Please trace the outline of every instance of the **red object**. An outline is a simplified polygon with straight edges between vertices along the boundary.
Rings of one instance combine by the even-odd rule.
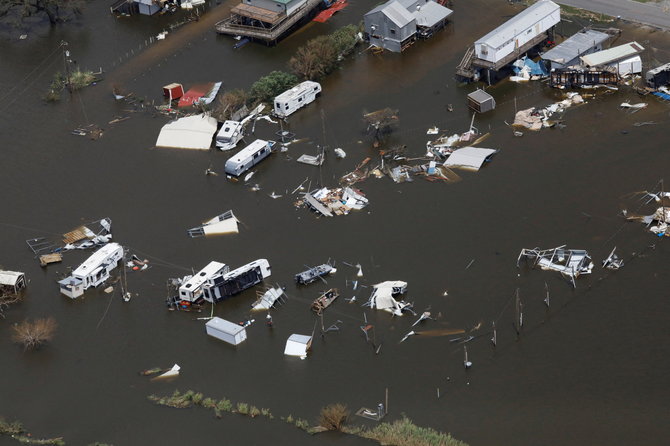
[[[329,19],[337,12],[343,9],[348,5],[347,0],[336,0],[330,7],[322,11],[316,15],[313,21],[323,23]]]
[[[191,106],[197,101],[211,91],[214,84],[212,83],[208,83],[204,84],[199,84],[194,86],[187,91],[179,100],[178,107],[186,107]]]
[[[173,83],[167,85],[163,87],[163,95],[171,100],[180,99],[184,94],[183,86],[178,83]]]

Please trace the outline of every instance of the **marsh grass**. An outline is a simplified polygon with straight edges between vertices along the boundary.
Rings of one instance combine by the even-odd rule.
[[[6,421],[3,417],[0,417],[0,435],[6,435],[23,444],[40,445],[47,445],[64,446],[65,442],[61,437],[44,439],[33,438],[31,435],[24,430],[22,423],[17,421],[11,422]]]
[[[349,433],[354,433],[362,437],[372,439],[377,441],[384,445],[407,446],[468,446],[463,442],[455,439],[449,434],[442,433],[430,428],[416,426],[408,417],[404,417],[391,423],[382,423],[371,429],[362,429],[357,432],[349,431]]]

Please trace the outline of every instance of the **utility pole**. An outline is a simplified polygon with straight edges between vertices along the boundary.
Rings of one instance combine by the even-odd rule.
[[[65,41],[61,41],[61,46],[63,50],[64,69],[66,78],[66,85],[71,95],[72,93],[71,77],[70,68],[70,64],[71,60],[69,58],[71,53],[66,48],[69,44]]]

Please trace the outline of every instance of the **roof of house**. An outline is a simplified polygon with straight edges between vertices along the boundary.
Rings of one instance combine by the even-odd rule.
[[[476,41],[475,44],[485,44],[493,48],[498,48],[518,34],[532,26],[543,18],[558,10],[560,11],[560,6],[549,0],[541,0],[529,7],[495,29]]]
[[[473,92],[467,95],[467,96],[475,101],[480,104],[493,99],[493,97],[488,93],[483,90],[479,89],[478,89]]]
[[[439,4],[432,0],[390,0],[378,6],[369,11],[366,15],[378,12],[382,12],[399,27],[403,27],[412,22],[412,20],[416,20],[416,24],[420,26],[431,27],[451,15],[453,11]]]
[[[425,4],[418,6],[416,10],[412,13],[416,19],[416,24],[419,26],[428,27],[432,27],[438,23],[451,15],[453,11],[433,1],[427,1]]]
[[[593,30],[585,30],[575,34],[542,55],[542,59],[560,63],[566,63],[580,56],[589,50],[602,43],[609,38],[608,34]]]
[[[645,50],[638,42],[630,42],[625,44],[610,48],[609,49],[586,55],[581,57],[582,62],[587,66],[592,67],[603,65],[636,55]]]

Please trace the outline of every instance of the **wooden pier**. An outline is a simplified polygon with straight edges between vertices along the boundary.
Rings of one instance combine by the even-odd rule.
[[[241,3],[232,9],[230,17],[215,24],[216,33],[244,37],[264,41],[269,44],[274,44],[285,34],[318,7],[323,4],[323,0],[309,0],[289,15]]]

